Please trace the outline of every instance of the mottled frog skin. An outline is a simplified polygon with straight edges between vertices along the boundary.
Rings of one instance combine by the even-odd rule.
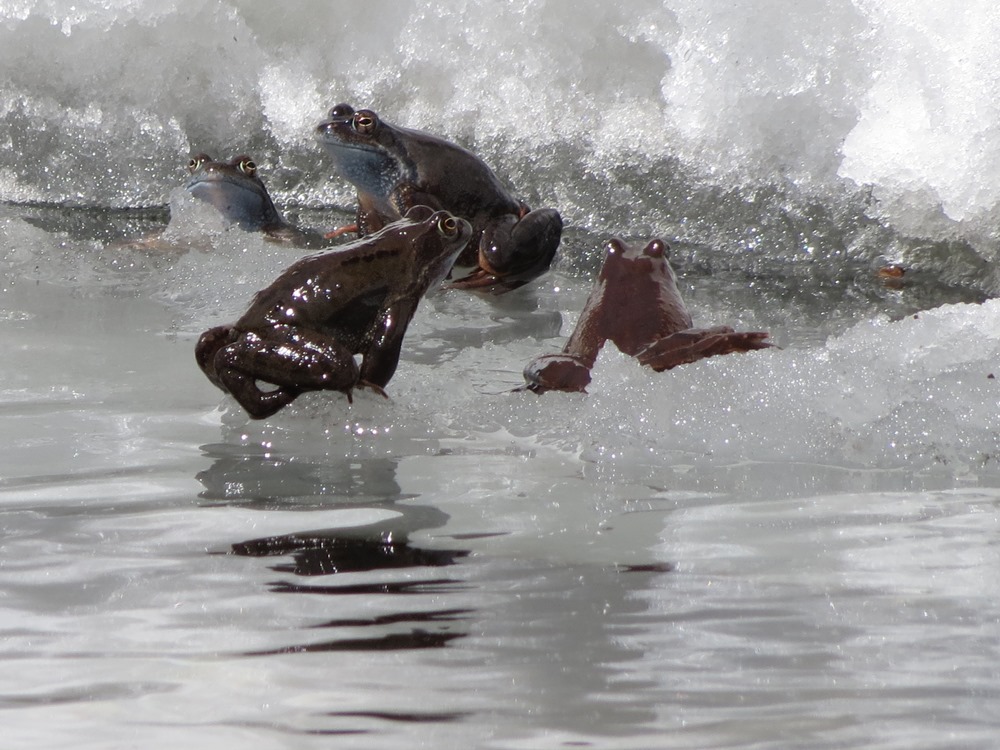
[[[468,222],[445,212],[417,206],[402,219],[354,243],[300,259],[283,272],[271,285],[257,293],[245,314],[233,324],[215,327],[203,333],[196,347],[196,360],[212,383],[233,396],[254,419],[269,417],[306,391],[329,390],[344,392],[350,401],[353,388],[366,386],[381,394],[397,368],[404,334],[422,296],[442,281],[473,233]],[[359,368],[353,355],[358,354],[363,358]]]
[[[605,260],[575,328],[561,353],[542,355],[529,362],[524,371],[526,383],[522,388],[539,393],[552,390],[586,392],[598,354],[606,341],[612,341],[622,353],[636,357],[641,364],[661,371],[708,357],[735,352],[743,352],[772,346],[766,332],[738,332],[724,326],[702,329],[692,328],[692,320],[677,287],[676,276],[669,262],[667,244],[656,238],[643,247],[631,247],[615,237],[606,246]]]
[[[493,172],[479,157],[447,140],[428,133],[392,125],[367,108],[357,111],[347,104],[337,104],[316,128],[317,138],[330,154],[339,173],[356,187],[358,199],[357,225],[349,228],[364,236],[399,218],[413,206],[424,205],[468,219],[473,229],[472,241],[457,263],[461,266],[477,266],[472,273],[449,284],[454,287],[503,293],[529,282],[548,270],[560,242],[563,223],[558,211],[549,207],[533,210],[512,196]]]

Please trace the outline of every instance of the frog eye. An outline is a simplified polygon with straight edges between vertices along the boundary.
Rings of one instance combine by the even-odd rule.
[[[440,217],[437,223],[437,230],[442,236],[451,237],[455,236],[459,230],[459,220],[449,214],[444,216]]]
[[[212,160],[211,157],[203,153],[199,153],[190,159],[187,165],[188,170],[192,173],[208,162]]]
[[[669,257],[669,246],[658,238],[651,241],[644,250],[644,254],[650,257],[658,258],[665,257]]]
[[[239,170],[248,176],[254,176],[257,170],[257,166],[254,161],[247,157],[244,157],[239,160],[237,166]]]
[[[374,112],[367,110],[362,110],[354,114],[352,122],[354,130],[365,135],[371,134],[376,128],[378,124],[378,119]]]
[[[354,114],[354,109],[349,104],[343,103],[339,103],[330,109],[328,113],[328,119],[339,119],[348,117]]]

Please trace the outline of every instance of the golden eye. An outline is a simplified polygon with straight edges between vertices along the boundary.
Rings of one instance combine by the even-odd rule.
[[[378,122],[377,115],[369,110],[363,110],[355,113],[352,124],[356,132],[366,135],[370,134],[376,130]]]
[[[439,233],[444,236],[451,237],[457,235],[459,228],[459,222],[455,217],[448,215],[441,217],[438,221],[437,226]]]
[[[245,158],[240,160],[238,167],[240,171],[249,176],[253,176],[257,170],[257,166],[250,158]]]
[[[207,162],[212,158],[205,154],[197,154],[189,160],[187,167],[190,172],[194,172]]]

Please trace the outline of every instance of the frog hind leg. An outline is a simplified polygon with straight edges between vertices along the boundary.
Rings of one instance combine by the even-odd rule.
[[[308,331],[297,331],[289,334],[264,338],[252,333],[245,333],[233,343],[220,349],[215,356],[214,368],[224,389],[232,395],[254,419],[263,419],[272,415],[306,391],[323,390],[342,391],[350,400],[352,388],[358,383],[359,370],[352,353],[331,337]],[[258,381],[276,386],[272,389],[262,390]]]
[[[495,222],[485,230],[479,244],[478,269],[468,276],[451,283],[449,287],[487,291],[499,294],[515,289],[535,279],[548,270],[560,243],[563,225],[560,214],[555,209],[544,208],[531,211],[526,208],[520,216],[511,214]]]
[[[225,386],[221,382],[215,369],[215,356],[221,349],[233,340],[233,328],[228,325],[221,325],[208,330],[201,335],[196,345],[195,352],[196,360],[199,366],[212,383],[221,389],[226,390]]]
[[[686,329],[667,336],[654,342],[640,351],[635,355],[640,363],[658,372],[713,356],[768,348],[774,346],[768,339],[769,334],[765,332],[737,332],[727,326],[720,326],[707,329]]]

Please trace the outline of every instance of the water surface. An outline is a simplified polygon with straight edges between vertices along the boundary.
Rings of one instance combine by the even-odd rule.
[[[984,5],[941,19],[932,4],[809,2],[797,9],[646,1],[629,10],[541,1],[500,10],[479,3],[303,5],[277,15],[271,4],[170,1],[153,13],[141,3],[51,2],[0,11],[3,155],[0,159],[0,431],[7,445],[0,460],[0,709],[6,747],[211,747],[766,748],[994,748],[1000,729],[998,570],[1000,313],[995,278],[994,132],[958,115],[970,111],[991,123],[996,14]],[[218,226],[176,192],[190,152],[253,153],[283,209],[301,223],[324,229],[348,218],[352,200],[307,132],[336,100],[373,105],[401,123],[434,129],[477,149],[534,204],[558,205],[569,224],[554,272],[498,300],[451,292],[427,297],[411,327],[389,398],[311,393],[269,420],[252,423],[197,370],[192,347],[203,329],[232,319],[297,253]],[[559,348],[577,318],[608,235],[668,238],[696,324],[770,330],[780,348],[652,373],[612,349],[601,354],[588,395],[511,393],[530,357]],[[163,228],[167,221],[189,252],[139,253],[115,245]],[[873,272],[887,261],[908,265],[903,286],[885,286]],[[909,117],[931,100],[940,118]]]

